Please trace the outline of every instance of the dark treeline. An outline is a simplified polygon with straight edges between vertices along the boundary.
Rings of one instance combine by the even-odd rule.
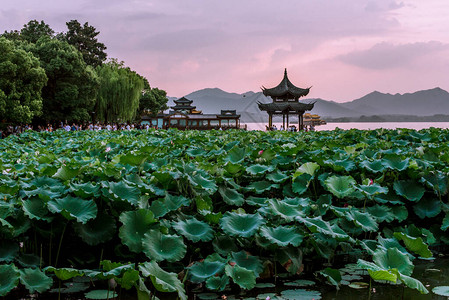
[[[154,114],[166,108],[167,99],[165,91],[150,87],[148,80],[114,58],[108,58],[106,53],[107,47],[97,39],[99,32],[86,22],[82,25],[76,20],[67,21],[67,32],[57,33],[43,21],[32,20],[23,26],[21,30],[5,31],[0,37],[0,129],[12,125],[31,123],[38,125],[63,121],[71,123],[96,122],[137,122],[143,113]]]

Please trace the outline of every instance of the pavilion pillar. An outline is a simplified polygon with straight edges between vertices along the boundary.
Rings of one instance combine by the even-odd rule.
[[[272,114],[270,111],[269,116],[269,126],[268,124],[270,131],[272,127]]]
[[[285,130],[285,116],[286,116],[284,111],[283,114],[283,127]]]
[[[299,113],[298,115],[299,123],[299,130],[304,130],[303,114]]]
[[[284,127],[285,131],[289,126],[289,111],[287,111],[286,120],[286,127]]]

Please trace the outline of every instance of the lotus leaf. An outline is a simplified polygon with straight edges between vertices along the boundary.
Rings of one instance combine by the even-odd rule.
[[[344,171],[349,172],[355,169],[356,165],[355,164],[352,160],[348,159],[343,159],[345,160],[326,160],[325,163],[330,166],[331,166],[333,170],[337,172],[341,172]]]
[[[10,265],[0,265],[0,296],[4,296],[7,294],[14,288],[18,285],[19,279],[19,272],[17,268],[12,264],[8,264]]]
[[[279,188],[279,184],[274,184],[267,181],[254,181],[256,182],[251,182],[247,187],[248,190],[256,192],[256,194],[260,194],[266,191],[273,190],[271,189]]]
[[[185,256],[186,252],[186,246],[183,242],[183,238],[179,236],[175,235],[164,234],[157,230],[150,230],[144,235],[143,246],[143,252],[150,258],[156,261],[161,261],[166,260],[170,262],[177,261],[181,259]]]
[[[138,154],[128,153],[124,155],[122,155],[119,157],[120,161],[120,164],[126,165],[127,164],[133,166],[139,166],[143,164],[148,158],[148,154]]]
[[[361,227],[364,231],[377,231],[378,229],[378,225],[370,213],[364,213],[357,210],[351,210],[349,213],[351,216],[353,220],[356,225]]]
[[[74,192],[76,196],[83,198],[87,198],[96,197],[99,195],[100,187],[99,185],[94,184],[90,182],[82,183],[75,183],[71,182],[70,185],[71,190]]]
[[[294,290],[285,290],[281,292],[281,295],[282,299],[291,300],[316,300],[321,299],[321,293],[317,291],[308,290],[302,289],[298,289]]]
[[[45,273],[46,272],[53,272],[59,279],[63,281],[76,277],[83,276],[84,274],[85,273],[81,270],[79,270],[71,268],[57,268],[51,266],[44,268]]]
[[[309,185],[311,180],[312,180],[312,176],[306,173],[300,175],[295,178],[294,179],[292,183],[292,191],[297,194],[300,195],[307,191]]]
[[[49,289],[53,283],[53,280],[49,277],[43,272],[41,270],[37,269],[26,268],[20,270],[20,282],[28,289],[30,293],[34,293],[36,290],[39,294]]]
[[[97,300],[104,299],[112,299],[118,296],[118,295],[116,292],[108,290],[92,290],[84,295],[86,299],[99,299]]]
[[[89,220],[86,224],[77,223],[73,225],[76,232],[81,238],[84,242],[88,244],[93,246],[111,240],[114,235],[116,231],[116,227],[115,220],[112,216],[102,213],[94,219]]]
[[[258,213],[254,214],[240,214],[233,212],[226,212],[220,221],[220,226],[223,231],[228,234],[232,236],[251,237],[256,233],[260,226],[264,224],[265,222],[261,216]]]
[[[444,218],[443,219],[441,227],[441,230],[446,231],[449,227],[449,214],[446,214]]]
[[[408,211],[406,207],[402,206],[392,206],[391,209],[393,213],[394,214],[396,219],[400,222],[401,222],[407,219],[408,215]]]
[[[417,182],[413,180],[398,180],[400,181],[395,181],[393,186],[396,193],[401,196],[411,201],[416,202],[420,200],[423,196],[425,191],[424,187]]]
[[[401,232],[395,232],[394,235],[395,238],[403,241],[407,249],[416,253],[422,257],[427,258],[432,257],[432,254],[428,247],[423,241],[421,237],[412,237],[408,235]]]
[[[316,163],[312,162],[309,162],[302,164],[296,171],[293,176],[293,179],[303,174],[307,174],[313,177],[314,176],[316,171],[319,170],[320,166]]]
[[[244,200],[243,195],[236,191],[236,190],[225,187],[220,187],[219,190],[218,190],[223,199],[227,204],[232,205],[241,206],[244,202]]]
[[[206,280],[206,285],[207,289],[221,292],[222,291],[224,290],[229,283],[229,277],[225,275],[223,276],[217,276],[211,277]]]
[[[56,199],[48,202],[47,205],[49,210],[54,213],[61,213],[65,218],[69,219],[75,219],[79,222],[84,224],[91,219],[93,219],[96,217],[98,209],[96,203],[92,200],[84,200],[80,198],[70,196],[66,196],[65,198]]]
[[[230,252],[235,251],[239,250],[238,249],[233,238],[229,236],[225,235],[221,235],[223,236],[216,236],[212,243],[214,250],[218,253],[222,255],[226,255]]]
[[[284,219],[287,223],[288,222],[292,221],[295,217],[300,216],[304,216],[304,211],[305,211],[301,206],[297,205],[293,205],[285,202],[286,201],[281,201],[273,199],[269,201],[269,206],[271,210],[271,212],[275,215],[277,215]]]
[[[434,190],[435,194],[439,195],[443,195],[447,194],[448,190],[448,177],[441,172],[439,171],[426,175],[422,177],[421,181]]]
[[[432,292],[438,295],[449,297],[449,286],[437,286],[432,289]]]
[[[255,164],[248,167],[246,169],[247,173],[248,173],[251,175],[260,175],[265,173],[270,172],[274,170],[274,168],[273,166],[269,166],[257,164]]]
[[[178,292],[178,297],[182,300],[187,300],[183,284],[177,277],[176,273],[167,272],[161,268],[159,266],[154,260],[150,262],[146,262],[139,265],[139,269],[145,277],[150,277],[151,280],[156,290],[163,292]]]
[[[198,173],[189,177],[190,182],[197,188],[205,190],[207,193],[212,194],[216,192],[218,187],[217,186],[215,182],[212,178],[207,178],[202,175],[203,174]]]
[[[355,191],[355,187],[354,187],[356,183],[354,179],[350,176],[331,176],[325,180],[325,187],[334,195],[339,198],[343,198],[348,196],[354,192]]]
[[[108,191],[113,200],[116,200],[125,201],[135,206],[137,206],[141,193],[139,189],[134,187],[129,186],[129,185],[122,181],[118,182],[109,182],[109,189]]]
[[[367,185],[361,185],[357,186],[358,191],[359,190],[363,193],[369,196],[373,196],[379,194],[386,194],[388,193],[388,189],[387,187],[383,187],[377,183],[373,183],[375,184]]]
[[[397,248],[389,248],[385,250],[382,249],[376,250],[373,256],[373,261],[379,266],[383,269],[387,270],[396,269],[402,274],[409,276],[413,271],[414,266],[406,254],[401,253]]]
[[[188,267],[189,271],[190,281],[196,283],[200,283],[205,281],[209,278],[222,274],[226,265],[226,263],[222,260],[213,260],[215,261],[208,260],[204,260],[206,261],[198,262],[194,263],[191,267]]]
[[[267,179],[276,183],[281,183],[287,180],[288,178],[288,176],[284,173],[278,170],[274,171],[276,172],[271,173],[266,176]]]
[[[370,161],[365,160],[360,163],[360,165],[370,172],[375,173],[380,173],[384,172],[386,168],[385,167],[381,160],[375,160],[370,162]]]
[[[294,281],[288,282],[284,282],[284,286],[294,286],[299,287],[312,286],[316,284],[314,281],[308,280],[299,279]]]
[[[416,215],[422,219],[427,218],[431,218],[435,217],[440,213],[442,209],[442,205],[440,201],[441,200],[436,199],[426,198],[422,198],[417,204],[413,206],[413,209]]]
[[[262,263],[258,257],[256,256],[251,255],[248,253],[244,251],[241,251],[237,252],[232,252],[231,254],[232,258],[231,261],[237,263],[235,264],[248,270],[249,270],[253,271],[257,278],[259,275],[262,272],[263,268]]]
[[[0,262],[10,262],[16,258],[18,254],[19,251],[19,247],[17,243],[11,241],[3,240],[0,244]]]
[[[296,221],[297,220],[305,225],[313,232],[320,232],[326,235],[329,235],[334,238],[341,239],[348,239],[349,237],[344,231],[335,224],[331,225],[329,222],[322,220],[321,216],[313,218],[308,218],[296,217]]]
[[[421,294],[427,294],[429,293],[425,286],[418,280],[409,276],[403,274],[394,269],[391,271],[397,273],[400,280],[409,288],[418,290]]]
[[[77,167],[74,167],[74,168],[64,165],[62,166],[61,166],[53,176],[53,178],[57,178],[63,181],[66,181],[72,179],[72,178],[77,176],[81,171],[81,168]]]
[[[230,277],[234,282],[242,288],[249,290],[255,287],[256,283],[256,276],[253,271],[247,269],[236,265],[235,266],[227,265],[225,268],[226,275]]]
[[[206,223],[193,218],[183,221],[179,221],[173,224],[173,228],[175,228],[177,232],[193,242],[204,241],[204,242],[209,241],[213,239],[213,229]]]
[[[34,197],[28,200],[25,200],[21,203],[23,203],[22,208],[25,214],[26,215],[31,219],[44,220],[51,223],[52,217],[48,216],[49,210],[48,210],[46,202],[40,198],[36,197]]]
[[[391,208],[387,206],[386,206],[375,205],[370,207],[366,208],[367,212],[379,222],[387,222],[389,223],[395,220],[395,216],[392,212]]]
[[[382,164],[383,165],[387,168],[394,170],[401,171],[406,170],[409,164],[409,158],[403,159],[401,159],[401,157],[397,155],[388,155],[381,160]]]
[[[123,212],[120,216],[120,221],[123,225],[119,231],[119,236],[124,244],[132,251],[136,253],[140,253],[143,249],[142,242],[145,234],[148,230],[150,225],[156,222],[154,218],[153,213],[149,210],[141,209],[136,211],[129,211]]]
[[[303,262],[303,253],[300,247],[285,247],[285,248],[277,250],[275,254],[275,259],[280,262],[283,266],[290,274],[295,274],[297,275],[303,272],[304,267]]]
[[[263,226],[260,231],[260,234],[267,239],[272,243],[277,245],[281,247],[284,247],[290,244],[296,247],[300,245],[303,239],[303,235],[298,232],[296,228],[292,227],[282,226],[274,227],[269,227]]]
[[[244,160],[247,153],[245,148],[234,147],[229,151],[227,156],[226,159],[227,160],[232,163],[234,164],[238,164],[242,162]]]
[[[361,268],[361,269],[368,270],[369,273],[372,279],[377,280],[385,280],[390,281],[394,283],[396,283],[398,278],[397,274],[393,272],[390,270],[384,269],[374,263],[359,259],[357,263],[357,266]]]
[[[169,211],[174,211],[181,207],[182,206],[189,206],[190,204],[190,200],[183,196],[175,196],[167,193],[163,201],[163,203]]]

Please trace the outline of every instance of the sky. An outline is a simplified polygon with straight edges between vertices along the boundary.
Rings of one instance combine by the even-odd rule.
[[[204,88],[219,88],[227,92],[242,93],[249,91],[259,92],[261,87],[274,88],[282,79],[286,67],[289,78],[295,85],[303,88],[313,86],[307,98],[319,98],[341,102],[351,101],[374,91],[386,93],[408,93],[438,87],[449,91],[449,0],[443,0],[225,0],[13,0],[3,0],[0,9],[0,31],[19,30],[30,20],[44,20],[56,33],[68,30],[65,23],[73,19],[93,26],[100,32],[98,39],[107,46],[108,56],[119,60],[149,80],[151,86],[166,90],[169,96],[180,97]]]

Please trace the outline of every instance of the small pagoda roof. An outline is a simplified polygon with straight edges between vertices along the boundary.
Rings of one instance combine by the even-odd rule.
[[[262,111],[265,111],[273,113],[278,112],[303,112],[312,110],[314,106],[314,103],[310,103],[306,104],[307,103],[293,102],[282,102],[264,103],[258,102],[259,109]]]
[[[175,110],[192,110],[196,109],[196,106],[186,105],[177,105],[169,107]]]
[[[305,96],[309,93],[310,89],[309,87],[305,89],[297,87],[290,82],[287,75],[287,69],[285,68],[283,80],[279,83],[279,85],[273,88],[268,88],[262,87],[263,94],[266,96],[270,96],[274,98],[287,98],[285,99],[292,98],[297,98]]]
[[[190,104],[194,101],[186,98],[187,97],[183,97],[181,98],[176,100],[172,100],[177,104]]]

